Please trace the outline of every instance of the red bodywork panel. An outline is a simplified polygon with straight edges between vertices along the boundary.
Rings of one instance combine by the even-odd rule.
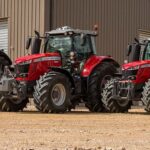
[[[86,62],[84,65],[84,67],[81,73],[81,76],[84,77],[88,77],[91,73],[95,67],[103,61],[107,60],[112,61],[114,61],[111,57],[107,56],[100,56],[92,55]]]
[[[145,83],[149,78],[150,80],[150,60],[145,60],[143,61],[139,61],[133,62],[126,64],[125,63],[122,67],[123,70],[128,70],[132,68],[132,69],[134,68],[138,70],[136,77],[136,78],[137,79],[132,81],[136,84]]]
[[[51,66],[52,67],[60,67],[62,66],[61,62],[61,58],[59,54],[57,53],[40,53],[42,54],[37,54],[21,57],[15,60],[15,64],[18,65],[22,64],[20,63],[30,62],[29,68],[28,75],[27,77],[22,77],[16,78],[16,80],[23,81],[33,81],[39,79],[39,77],[49,70]]]

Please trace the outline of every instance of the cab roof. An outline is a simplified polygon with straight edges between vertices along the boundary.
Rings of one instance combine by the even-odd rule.
[[[62,34],[66,35],[70,34],[68,35],[77,34],[86,34],[94,36],[98,35],[97,34],[97,32],[96,31],[82,30],[78,29],[74,29],[70,27],[66,26],[63,27],[59,28],[58,28],[54,30],[46,32],[46,34],[55,35],[61,35]]]

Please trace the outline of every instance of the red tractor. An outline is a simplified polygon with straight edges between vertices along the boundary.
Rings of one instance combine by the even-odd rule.
[[[80,102],[84,102],[86,106],[90,111],[97,112],[105,111],[101,99],[101,90],[104,86],[107,79],[113,76],[119,66],[119,64],[109,56],[97,56],[96,51],[94,39],[97,34],[97,31],[90,31],[75,29],[68,27],[62,27],[52,31],[46,32],[44,37],[41,37],[37,31],[36,36],[28,39],[26,45],[27,50],[31,46],[32,55],[29,55],[16,59],[14,64],[14,68],[11,67],[12,62],[7,55],[0,51],[0,111],[17,111],[22,110],[28,104],[28,99],[33,97],[36,108],[41,111],[46,113],[51,112],[64,112],[73,108]],[[44,42],[42,47],[44,52],[40,53],[42,38]]]
[[[127,112],[130,108],[132,104],[133,101],[142,101],[146,107],[146,111],[150,112],[150,41],[146,40],[140,43],[136,38],[134,43],[130,45],[129,44],[128,53],[128,57],[130,54],[131,62],[123,64],[122,67],[122,73],[120,74],[117,73],[114,78],[108,81],[103,89],[102,96],[102,102],[104,103],[104,107],[106,108],[108,112]]]

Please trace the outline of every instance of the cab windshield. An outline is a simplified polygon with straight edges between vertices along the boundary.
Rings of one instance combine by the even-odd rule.
[[[81,39],[81,35],[80,34],[76,34],[72,36],[59,35],[55,35],[48,37],[45,48],[45,52],[55,52],[57,51],[61,53],[62,57],[67,57],[70,51],[75,51],[77,53],[78,59],[79,60],[87,59],[91,54],[95,54],[93,49],[94,49],[95,42],[94,44],[91,40],[91,36],[87,35],[84,38],[84,40]]]
[[[71,51],[72,45],[72,41],[71,37],[67,36],[62,36],[58,35],[60,36],[50,36],[47,43],[46,48],[46,52],[50,52],[59,51],[63,54],[68,53],[66,52]]]

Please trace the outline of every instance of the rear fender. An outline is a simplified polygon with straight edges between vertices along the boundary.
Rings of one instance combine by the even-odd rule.
[[[84,66],[83,71],[82,69],[81,75],[82,77],[86,77],[90,76],[90,75],[95,68],[99,65],[104,62],[108,62],[114,65],[115,67],[116,65],[116,69],[117,68],[121,66],[111,57],[105,56],[99,56],[93,55],[95,56],[91,56],[87,61]]]

